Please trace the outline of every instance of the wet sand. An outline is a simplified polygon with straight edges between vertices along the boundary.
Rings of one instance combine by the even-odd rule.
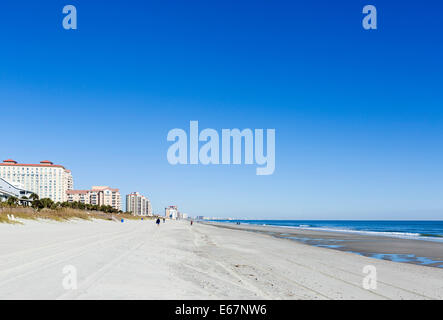
[[[443,242],[437,242],[421,240],[396,238],[384,236],[367,235],[355,233],[334,232],[299,229],[285,227],[265,226],[242,224],[238,225],[229,223],[211,222],[203,222],[203,223],[225,228],[264,233],[277,237],[295,241],[315,246],[359,254],[367,257],[371,257],[390,261],[410,263],[427,266],[443,268]]]

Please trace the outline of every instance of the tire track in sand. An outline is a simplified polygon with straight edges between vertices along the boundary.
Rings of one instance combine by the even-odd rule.
[[[126,237],[128,235],[133,233],[134,231],[132,228],[130,231],[118,232],[118,236],[102,240],[78,247],[71,248],[55,254],[53,255],[43,257],[24,264],[19,265],[5,270],[0,271],[0,276],[9,276],[6,274],[15,271],[20,271],[20,269],[26,269],[15,276],[9,277],[6,280],[0,281],[0,287],[22,278],[26,277],[52,267],[66,262],[81,256],[93,250],[97,250],[97,246]],[[50,261],[54,259],[56,259],[56,261],[45,263],[45,261]],[[58,259],[56,258],[60,256],[64,258]],[[100,251],[104,248],[99,247]]]

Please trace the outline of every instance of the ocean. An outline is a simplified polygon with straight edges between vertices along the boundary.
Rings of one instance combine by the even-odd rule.
[[[223,222],[260,225],[288,227],[301,229],[338,232],[346,232],[387,236],[402,238],[443,242],[443,221],[375,221],[347,220],[216,220]]]

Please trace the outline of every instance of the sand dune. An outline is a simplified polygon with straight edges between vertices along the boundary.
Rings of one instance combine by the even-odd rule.
[[[0,299],[443,299],[443,273],[442,269],[379,260],[339,251],[309,246],[284,239],[278,239],[265,234],[220,228],[208,225],[168,221],[158,227],[151,221],[129,221],[122,223],[103,221],[78,221],[65,223],[26,221],[24,225],[14,225],[0,224]],[[377,290],[365,290],[361,282],[366,275],[362,271],[367,264],[377,267]],[[78,289],[66,290],[62,284],[67,275],[62,272],[66,266],[73,266],[77,272]]]

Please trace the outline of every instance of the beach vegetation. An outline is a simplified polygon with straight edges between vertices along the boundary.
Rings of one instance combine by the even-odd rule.
[[[50,220],[61,221],[59,222],[75,219],[90,220],[94,219],[113,220],[117,219],[136,220],[140,220],[142,217],[136,216],[130,213],[117,210],[108,205],[95,205],[78,202],[55,202],[48,198],[39,199],[38,195],[32,194],[29,198],[25,198],[20,199],[13,197],[8,198],[5,202],[0,202],[0,223],[21,223],[19,219],[32,220],[45,219]],[[148,219],[153,217],[143,217]]]

